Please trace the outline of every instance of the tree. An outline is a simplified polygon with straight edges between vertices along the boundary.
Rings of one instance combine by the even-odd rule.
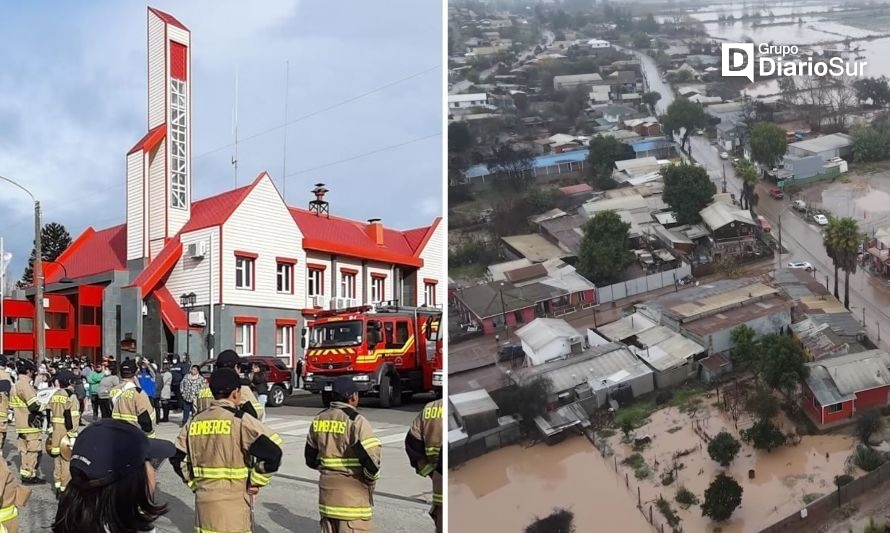
[[[762,379],[770,388],[783,392],[789,399],[793,398],[798,386],[808,375],[809,369],[806,365],[806,357],[800,344],[791,336],[772,333],[764,336],[760,340],[762,358],[761,356]]]
[[[882,419],[880,413],[877,409],[870,409],[863,413],[857,422],[856,429],[856,433],[864,445],[869,445],[869,441],[872,435],[878,432],[882,429],[883,425]]]
[[[730,357],[734,367],[739,370],[744,369],[754,369],[756,375],[759,370],[759,345],[755,339],[756,335],[753,329],[745,324],[743,324],[730,331],[731,341]]]
[[[41,237],[42,261],[55,261],[70,245],[72,241],[71,237],[64,225],[54,222],[43,225],[41,232]],[[33,283],[33,263],[36,258],[36,246],[32,251],[21,281],[22,285],[29,285]]]
[[[531,524],[525,528],[524,533],[574,533],[576,530],[573,524],[574,516],[572,512],[562,508],[556,508],[549,516],[542,518],[538,518]]]
[[[727,520],[741,503],[743,489],[733,478],[720,473],[711,483],[705,492],[704,502],[701,506],[703,516],[707,516],[713,520],[719,522]]]
[[[785,130],[775,124],[766,122],[758,122],[753,125],[750,136],[751,157],[755,161],[768,168],[774,167],[781,159],[785,154],[787,147],[787,140]]]
[[[747,398],[745,406],[748,412],[761,419],[771,419],[779,413],[779,404],[775,396],[768,390],[759,385],[755,392]]]
[[[584,225],[584,232],[580,247],[578,269],[581,274],[591,280],[598,286],[608,285],[620,280],[625,268],[634,261],[628,235],[630,224],[625,222],[613,211],[605,211],[598,213]]]
[[[511,389],[503,395],[499,404],[506,414],[519,414],[522,420],[522,424],[525,429],[531,431],[535,428],[534,419],[546,413],[548,408],[550,391],[552,387],[551,381],[547,378],[538,376]]]
[[[600,190],[612,189],[617,185],[611,177],[615,162],[634,158],[633,149],[628,145],[610,136],[597,135],[589,140],[588,155],[586,162],[586,171],[590,179],[591,185]]]
[[[449,152],[463,152],[469,149],[473,143],[473,139],[468,126],[465,122],[459,122],[451,122],[448,127],[448,148]]]
[[[747,442],[751,442],[754,447],[758,449],[766,449],[768,452],[783,445],[786,440],[786,436],[781,432],[777,426],[767,419],[760,419],[749,429],[741,431],[742,438]]]
[[[832,216],[829,220],[829,226],[833,226],[831,230],[826,232],[826,239],[830,240],[831,256],[837,267],[843,270],[845,279],[844,296],[844,306],[849,310],[849,282],[850,274],[856,271],[859,246],[862,240],[857,222],[852,218],[848,217],[836,219]],[[835,273],[837,279],[837,269]]]
[[[716,191],[716,187],[710,180],[706,170],[702,167],[690,164],[683,163],[669,166],[661,170],[664,182],[663,199],[672,208],[680,224],[692,224],[701,221],[699,212],[711,202]]]
[[[720,431],[708,444],[708,450],[709,456],[723,467],[728,467],[740,450],[741,444],[732,435],[725,431]]]
[[[533,169],[533,157],[531,151],[524,149],[514,149],[508,145],[500,145],[495,149],[493,159],[487,166],[489,171],[496,179],[512,184],[517,190],[521,190],[528,186],[528,185],[533,178],[530,171]]]
[[[650,38],[648,35],[641,33],[637,33],[632,36],[632,44],[634,48],[640,49],[644,49],[649,47],[650,43]]]
[[[736,169],[736,175],[742,182],[743,187],[741,193],[742,208],[746,209],[750,209],[755,187],[759,179],[759,174],[754,164],[745,159],[739,162]]]
[[[837,243],[836,235],[838,234],[838,219],[831,217],[828,224],[823,232],[823,245],[828,256],[832,261],[834,269],[834,295],[836,299],[840,300],[839,293],[839,272],[841,265],[841,261],[839,251],[836,247]]]
[[[642,102],[648,106],[652,112],[655,112],[655,107],[658,101],[660,101],[662,97],[660,93],[656,91],[650,91],[644,93],[641,98]]]
[[[861,78],[854,81],[852,85],[856,95],[856,97],[860,104],[870,99],[873,105],[879,107],[883,107],[890,103],[890,82],[885,75],[880,77],[875,77]]]
[[[696,129],[707,127],[708,123],[708,118],[701,105],[694,103],[683,97],[679,97],[672,102],[668,108],[666,113],[660,120],[666,132],[673,137],[674,135],[682,132],[681,145],[681,149],[687,147],[689,138]]]

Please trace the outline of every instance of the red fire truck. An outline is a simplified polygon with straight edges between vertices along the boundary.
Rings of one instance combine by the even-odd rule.
[[[386,302],[382,304],[319,312],[309,324],[308,336],[304,334],[303,341],[306,348],[304,379],[304,389],[316,394],[320,392],[325,407],[331,402],[333,381],[340,376],[351,376],[362,395],[379,397],[381,407],[398,406],[414,394],[435,391],[437,395],[441,395],[443,380],[442,348],[440,329],[442,310],[438,308],[400,306],[395,302]]]

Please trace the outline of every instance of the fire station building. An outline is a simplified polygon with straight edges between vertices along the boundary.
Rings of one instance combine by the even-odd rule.
[[[191,183],[191,105],[190,30],[172,16],[149,7],[148,12],[148,130],[126,155],[126,223],[99,230],[87,228],[54,263],[45,263],[46,355],[116,356],[140,354],[157,359],[169,353],[186,354],[196,362],[229,347],[244,355],[280,356],[289,367],[301,353],[300,334],[306,320],[319,311],[396,300],[405,305],[441,305],[444,301],[444,228],[438,217],[428,226],[401,231],[385,227],[381,220],[358,221],[334,215],[321,185],[315,187],[308,209],[287,205],[267,172],[261,173],[248,185],[193,202]],[[33,289],[26,296],[5,300],[4,346],[7,353],[34,353],[34,310]]]

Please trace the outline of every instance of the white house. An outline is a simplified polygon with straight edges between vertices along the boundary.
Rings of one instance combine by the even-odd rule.
[[[516,336],[520,339],[528,366],[534,366],[579,354],[584,350],[585,338],[563,319],[538,318],[516,331]]]
[[[469,109],[473,108],[484,107],[488,105],[488,97],[487,93],[473,93],[469,94],[454,94],[448,95],[448,107],[453,110],[460,109]]]

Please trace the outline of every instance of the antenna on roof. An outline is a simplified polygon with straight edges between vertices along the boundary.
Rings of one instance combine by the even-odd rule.
[[[287,146],[288,114],[289,80],[289,59],[286,63],[286,79],[284,101],[284,121],[283,144],[283,165],[281,177],[282,195],[286,204],[286,175]]]
[[[325,188],[323,183],[317,183],[311,191],[315,196],[315,200],[310,201],[309,206],[309,211],[315,213],[318,217],[325,213],[330,219],[329,204],[324,198],[325,194],[330,191],[326,188]]]
[[[234,86],[235,92],[233,108],[233,124],[234,146],[234,153],[231,159],[231,164],[233,165],[234,173],[234,184],[236,189],[238,185],[238,80],[239,76],[238,67],[236,64],[236,69]]]

